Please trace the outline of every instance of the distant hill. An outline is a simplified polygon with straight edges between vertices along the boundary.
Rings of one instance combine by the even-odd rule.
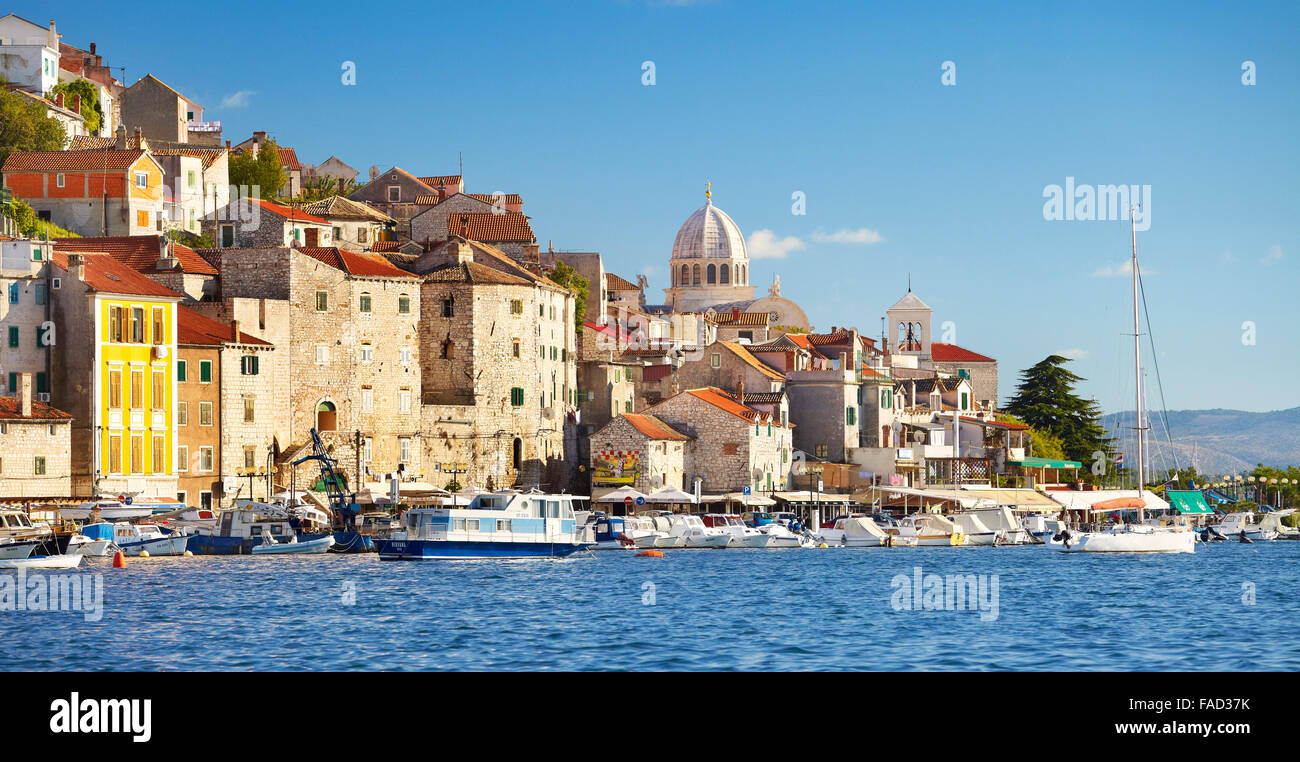
[[[1199,472],[1214,475],[1229,474],[1251,469],[1261,463],[1268,466],[1300,465],[1300,407],[1262,413],[1223,409],[1169,411],[1166,416],[1173,445],[1172,452],[1159,411],[1149,411],[1151,429],[1148,440],[1152,451],[1150,462],[1153,468],[1171,468],[1175,452],[1180,467],[1195,466]],[[1127,464],[1136,462],[1136,450],[1131,431],[1134,415],[1132,411],[1104,415],[1103,422],[1107,429],[1120,437]]]

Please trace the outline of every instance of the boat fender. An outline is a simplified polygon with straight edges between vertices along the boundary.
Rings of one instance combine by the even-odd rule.
[[[142,549],[139,554],[140,559],[141,558],[149,558],[150,556],[149,552],[146,550]]]
[[[126,565],[125,560],[125,554],[119,550],[114,555],[112,564],[113,568],[125,568]]]
[[[189,550],[188,549],[183,552],[182,556],[185,557],[192,557],[193,553]]]

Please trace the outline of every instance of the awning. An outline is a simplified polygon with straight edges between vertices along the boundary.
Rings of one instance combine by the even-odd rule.
[[[1055,513],[1060,510],[1060,505],[1047,496],[1033,489],[1013,488],[1000,489],[980,488],[970,488],[962,486],[961,491],[991,502],[997,505],[1007,506],[1020,511],[1047,511]]]
[[[772,507],[777,503],[770,498],[757,494],[744,495],[743,493],[736,493],[728,493],[722,497],[728,502],[736,502],[748,507]]]
[[[1027,457],[1019,459],[1006,461],[1012,465],[1018,465],[1023,467],[1032,468],[1073,469],[1077,469],[1082,467],[1082,463],[1075,461],[1034,457]]]
[[[1200,491],[1180,491],[1170,490],[1166,492],[1166,496],[1171,505],[1177,509],[1181,514],[1210,514],[1214,512],[1209,507]]]
[[[1109,508],[1099,505],[1114,500],[1132,500],[1135,504],[1139,499],[1134,490],[1087,490],[1081,491],[1069,490],[1053,491],[1047,493],[1051,499],[1068,509],[1095,512],[1107,512],[1115,510],[1132,510],[1124,508]],[[1152,511],[1165,511],[1169,509],[1169,504],[1149,490],[1144,490],[1140,499],[1144,502],[1146,509]]]

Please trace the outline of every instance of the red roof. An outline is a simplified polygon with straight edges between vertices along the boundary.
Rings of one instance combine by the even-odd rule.
[[[332,247],[327,248],[299,248],[298,251],[323,263],[354,276],[415,278],[416,276],[395,266],[383,256],[368,252],[355,252]]]
[[[672,440],[683,441],[691,438],[686,435],[682,434],[654,416],[648,414],[624,413],[623,417],[641,433],[652,439],[661,440]]]
[[[532,241],[536,238],[529,224],[527,216],[521,213],[509,212],[498,214],[489,212],[477,213],[453,213],[448,215],[448,235],[461,235],[463,229],[465,238],[480,241]]]
[[[0,397],[0,419],[11,420],[31,420],[35,419],[50,420],[70,420],[73,416],[67,413],[40,402],[33,400],[31,404],[31,416],[21,416],[21,411],[17,397]]]
[[[328,221],[289,206],[278,204],[262,199],[252,199],[264,209],[272,213],[289,220],[313,223],[323,225],[331,225]]]
[[[953,344],[937,343],[931,344],[931,356],[933,361],[940,362],[996,362],[995,359],[976,353]]]
[[[142,235],[138,236],[122,236],[67,238],[55,239],[56,246],[63,251],[92,252],[106,253],[143,274],[157,271],[156,265],[161,253],[163,236]],[[178,243],[173,243],[171,252],[179,262],[182,272],[203,275],[219,275],[218,271],[193,250]]]
[[[771,422],[779,426],[779,422],[772,421],[770,416],[765,413],[741,404],[731,397],[728,393],[714,387],[688,390],[684,393],[700,399],[750,422]]]
[[[253,345],[273,346],[268,342],[241,331],[239,341],[233,341],[231,325],[215,320],[182,305],[177,305],[177,343],[184,345],[216,346],[227,343],[237,343]]]
[[[640,287],[613,273],[606,272],[605,276],[606,280],[606,289],[617,291],[639,291]]]
[[[85,283],[92,291],[116,294],[160,297],[180,300],[183,296],[166,288],[110,255],[90,252],[71,252],[85,257]],[[52,256],[53,263],[66,271],[69,267],[68,258],[71,253],[61,251],[57,244]]]
[[[3,172],[31,171],[38,172],[46,172],[106,170],[118,172],[127,170],[146,154],[140,149],[126,150],[112,149],[99,151],[59,151],[25,152],[16,151],[9,154],[3,165]]]

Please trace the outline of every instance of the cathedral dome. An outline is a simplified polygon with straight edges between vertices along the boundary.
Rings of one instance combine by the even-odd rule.
[[[744,239],[739,228],[727,214],[713,205],[710,198],[705,205],[690,215],[678,231],[672,249],[671,259],[721,259],[744,263],[748,258]]]

